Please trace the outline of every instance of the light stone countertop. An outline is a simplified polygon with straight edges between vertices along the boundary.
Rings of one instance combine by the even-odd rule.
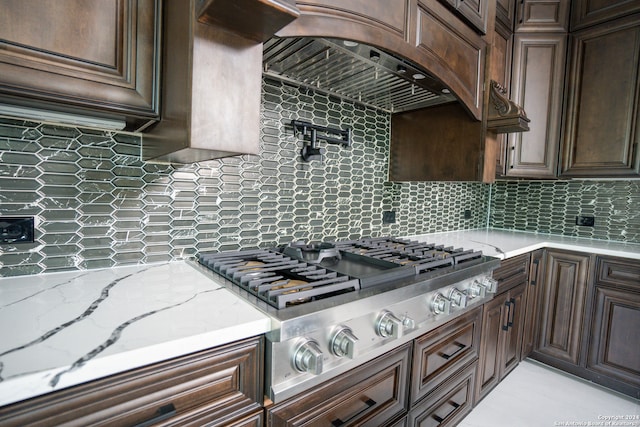
[[[127,370],[265,333],[271,329],[271,319],[184,261],[96,270],[47,274],[0,279],[0,399],[0,406]]]
[[[484,255],[497,257],[502,259],[509,258],[541,248],[551,248],[636,259],[640,259],[640,244],[604,241],[584,238],[570,237],[539,233],[535,233],[490,229],[476,229],[459,231],[407,236],[408,239],[440,244],[468,249],[481,250]]]
[[[0,406],[128,370],[268,332],[272,327],[271,319],[211,278],[183,261],[95,270],[45,274],[0,279]],[[406,238],[468,249],[481,250],[485,255],[507,258],[545,247],[640,259],[640,244],[629,244],[543,234],[486,229],[471,230],[410,236]]]

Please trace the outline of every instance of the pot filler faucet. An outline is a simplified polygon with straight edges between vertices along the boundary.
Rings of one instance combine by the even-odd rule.
[[[343,130],[313,124],[309,122],[292,120],[291,124],[296,134],[302,133],[304,144],[301,150],[302,159],[307,162],[314,160],[321,160],[325,150],[318,147],[318,141],[324,141],[331,144],[336,144],[347,146],[351,146],[351,129],[348,128]]]

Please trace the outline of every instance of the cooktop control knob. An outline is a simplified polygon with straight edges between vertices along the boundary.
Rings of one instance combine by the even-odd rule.
[[[482,284],[487,288],[487,292],[494,293],[498,292],[497,291],[498,281],[492,278],[492,277],[487,276],[482,279]]]
[[[465,308],[467,305],[467,295],[463,292],[456,288],[452,288],[449,294],[449,298],[454,306],[456,306],[460,308]]]
[[[450,314],[451,310],[451,300],[447,299],[445,296],[440,293],[438,293],[433,299],[431,303],[431,308],[434,314]]]
[[[302,342],[295,350],[293,356],[293,364],[296,369],[301,372],[305,372],[317,375],[321,374],[323,370],[323,354],[318,344],[315,340],[308,339]]]
[[[343,326],[339,326],[333,335],[330,342],[330,349],[335,356],[341,357],[346,356],[352,360],[356,354],[356,342],[358,339],[350,328]]]
[[[472,298],[480,297],[481,298],[485,297],[487,289],[486,286],[481,283],[477,280],[474,280],[474,281],[470,286],[468,290],[468,295]]]
[[[392,337],[397,339],[401,337],[403,332],[403,324],[401,320],[388,310],[383,310],[378,317],[375,325],[377,334],[383,337]]]

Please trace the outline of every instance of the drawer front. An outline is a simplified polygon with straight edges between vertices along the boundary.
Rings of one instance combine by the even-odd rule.
[[[411,401],[414,403],[422,399],[448,378],[453,375],[461,368],[478,357],[480,344],[482,313],[482,307],[478,307],[465,315],[415,340],[413,359],[413,375]]]
[[[596,281],[601,284],[614,285],[631,286],[636,288],[640,288],[640,261],[625,259],[602,257],[597,257]]]
[[[165,422],[176,425],[211,422],[216,426],[231,422],[260,408],[262,400],[261,366],[262,358],[262,338],[255,338],[155,364],[15,404],[0,408],[0,426],[33,426],[70,425],[83,426],[143,425]]]
[[[500,267],[493,272],[493,278],[498,281],[498,285],[497,294],[504,292],[520,284],[527,283],[530,258],[530,254],[524,254],[519,256],[507,259],[502,261]]]
[[[337,378],[328,381],[312,390],[273,407],[267,409],[267,422],[270,427],[287,426],[308,426],[312,425],[333,426],[353,425],[377,427],[396,419],[407,412],[407,388],[410,354],[410,344],[406,344],[390,352]]]
[[[410,412],[409,421],[409,427],[433,427],[454,426],[458,423],[472,410],[473,404],[473,396],[475,384],[476,363],[475,362],[436,390],[433,396],[428,398]]]

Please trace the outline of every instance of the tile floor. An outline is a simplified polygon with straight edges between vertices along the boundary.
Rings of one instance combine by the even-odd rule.
[[[522,362],[465,418],[459,423],[457,427],[530,427],[583,426],[617,426],[640,427],[640,402],[607,390],[534,361],[527,359]]]

